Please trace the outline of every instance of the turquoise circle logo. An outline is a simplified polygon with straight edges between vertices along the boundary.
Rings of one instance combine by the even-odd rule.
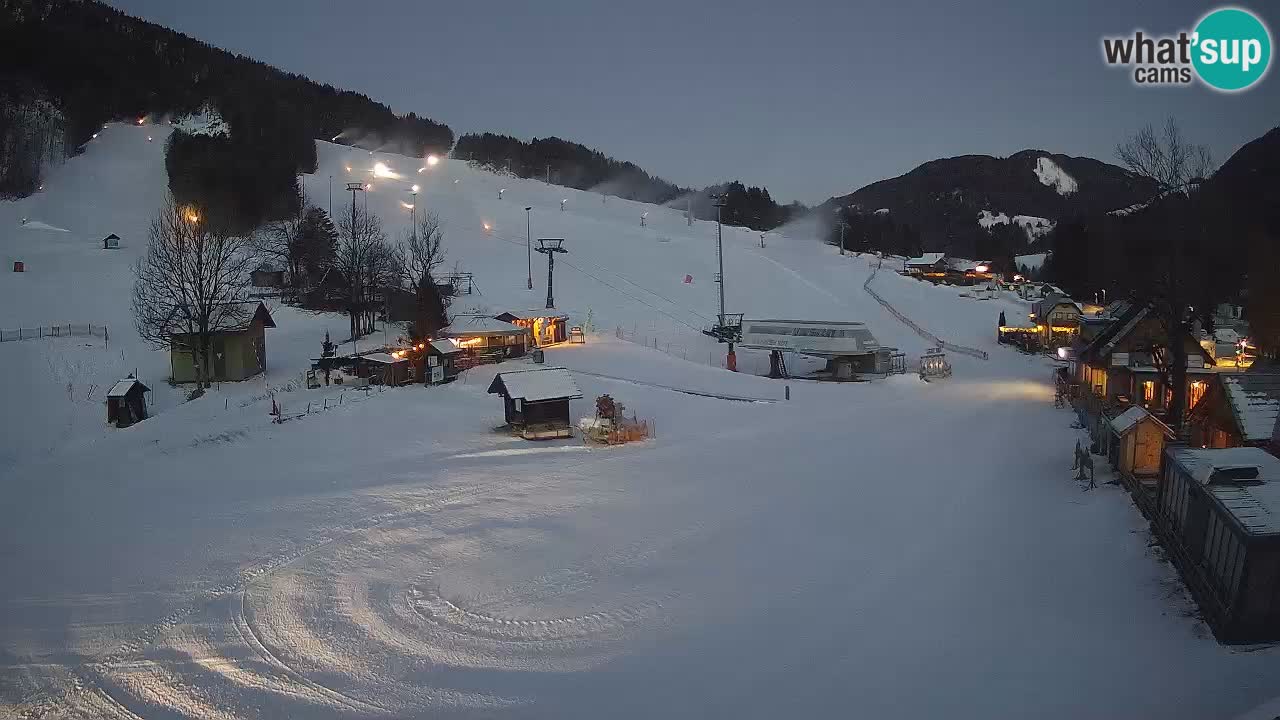
[[[1192,62],[1201,80],[1217,90],[1231,92],[1247,89],[1258,82],[1266,73],[1271,56],[1272,44],[1268,29],[1258,17],[1248,11],[1236,8],[1221,8],[1206,15],[1196,26],[1192,41],[1194,46]]]

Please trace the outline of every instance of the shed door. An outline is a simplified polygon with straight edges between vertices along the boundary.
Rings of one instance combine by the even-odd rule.
[[[220,337],[215,337],[212,342],[212,351],[214,362],[213,375],[213,379],[224,379],[227,377],[226,366],[226,351],[224,339]]]

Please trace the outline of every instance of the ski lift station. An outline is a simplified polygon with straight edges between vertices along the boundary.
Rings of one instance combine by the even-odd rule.
[[[855,322],[765,319],[744,319],[742,323],[740,348],[770,350],[776,359],[784,352],[792,352],[826,359],[828,371],[834,379],[853,379],[856,374],[887,374],[901,370],[895,366],[902,362],[902,355],[892,348],[882,347],[864,323]]]

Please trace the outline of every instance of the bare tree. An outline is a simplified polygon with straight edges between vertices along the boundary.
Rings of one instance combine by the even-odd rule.
[[[251,245],[247,239],[217,231],[207,225],[200,208],[179,206],[170,196],[150,225],[147,252],[134,264],[135,280],[132,298],[134,323],[141,337],[153,347],[189,352],[194,365],[198,387],[206,387],[213,334],[242,326],[252,314],[253,308],[245,303],[247,281],[253,258]]]
[[[1170,116],[1160,134],[1151,125],[1145,126],[1126,141],[1117,146],[1117,156],[1126,168],[1135,174],[1155,181],[1160,196],[1172,192],[1189,190],[1193,184],[1209,176],[1215,168],[1208,146],[1191,144],[1185,141],[1174,119]]]
[[[443,233],[438,215],[434,212],[425,214],[402,244],[401,252],[403,259],[405,278],[414,292],[414,317],[409,336],[415,341],[429,338],[449,323],[447,315],[448,298],[441,293],[436,281],[436,270],[444,261]]]
[[[436,213],[430,212],[423,215],[418,221],[417,227],[403,240],[401,252],[404,258],[404,267],[406,278],[410,285],[416,288],[425,280],[434,277],[435,271],[444,261],[443,234],[439,217]]]
[[[351,337],[356,338],[372,330],[372,317],[375,312],[374,297],[378,290],[393,281],[398,285],[400,265],[397,253],[388,245],[386,235],[378,217],[358,207],[353,207],[352,212],[341,217],[337,225],[338,242],[332,270],[340,276],[343,292],[342,304],[350,319]]]
[[[1188,351],[1185,344],[1198,316],[1208,323],[1215,295],[1210,266],[1216,261],[1213,255],[1214,215],[1198,186],[1215,170],[1207,147],[1186,142],[1174,120],[1170,117],[1160,135],[1149,124],[1116,148],[1118,157],[1132,173],[1155,181],[1158,193],[1136,220],[1132,242],[1142,253],[1133,270],[1137,299],[1148,304],[1165,332],[1164,347],[1151,347],[1153,360],[1171,394],[1166,420],[1175,430],[1180,430],[1186,407]]]

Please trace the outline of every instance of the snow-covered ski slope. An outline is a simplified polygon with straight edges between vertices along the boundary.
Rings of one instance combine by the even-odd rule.
[[[581,325],[589,313],[598,331],[587,345],[550,349],[547,363],[571,368],[585,396],[572,411],[585,416],[603,391],[658,425],[655,440],[606,450],[577,442],[526,443],[495,432],[502,406],[484,392],[494,373],[525,361],[470,371],[452,386],[374,392],[287,390],[328,329],[344,338],[345,320],[276,306],[267,378],[222,386],[194,403],[164,385],[165,355],[140,346],[128,320],[129,269],[164,190],[163,127],[111,126],[27,200],[0,205],[5,274],[0,275],[0,327],[94,321],[111,326],[110,347],[83,337],[0,343],[4,407],[0,486],[0,716],[102,718],[603,717],[1237,717],[1280,696],[1280,661],[1274,649],[1223,649],[1206,634],[1170,568],[1154,555],[1142,519],[1117,487],[1084,492],[1070,480],[1071,413],[1053,409],[1046,363],[994,346],[997,313],[1026,311],[1016,300],[979,301],[880,271],[875,290],[932,334],[989,351],[990,361],[954,356],[954,378],[929,385],[909,376],[851,386],[792,381],[789,402],[780,382],[710,366],[720,350],[695,331],[716,314],[714,224],[685,225],[682,213],[475,171],[451,159],[419,174],[420,161],[320,144],[321,169],[305,180],[313,203],[345,205],[347,180],[370,180],[367,201],[394,234],[407,228],[410,185],[419,183],[418,209],[441,214],[451,262],[474,274],[481,293],[464,300],[495,311],[543,304],[546,260],[534,254],[534,291],[525,289],[525,207],[530,206],[534,237],[563,237],[570,253],[557,259],[556,300]],[[728,309],[753,315],[866,321],[880,340],[918,356],[926,344],[862,291],[871,264],[801,236],[725,230]],[[157,417],[123,431],[104,428],[100,387],[136,366],[158,395]],[[287,414],[315,412],[276,426],[269,422],[271,388]],[[376,161],[405,176],[403,183],[367,176]],[[659,345],[660,351],[614,338],[618,327]],[[99,239],[111,231],[124,239],[121,251],[102,251]],[[22,229],[22,218],[66,231]],[[27,274],[8,273],[12,259],[27,262]]]

